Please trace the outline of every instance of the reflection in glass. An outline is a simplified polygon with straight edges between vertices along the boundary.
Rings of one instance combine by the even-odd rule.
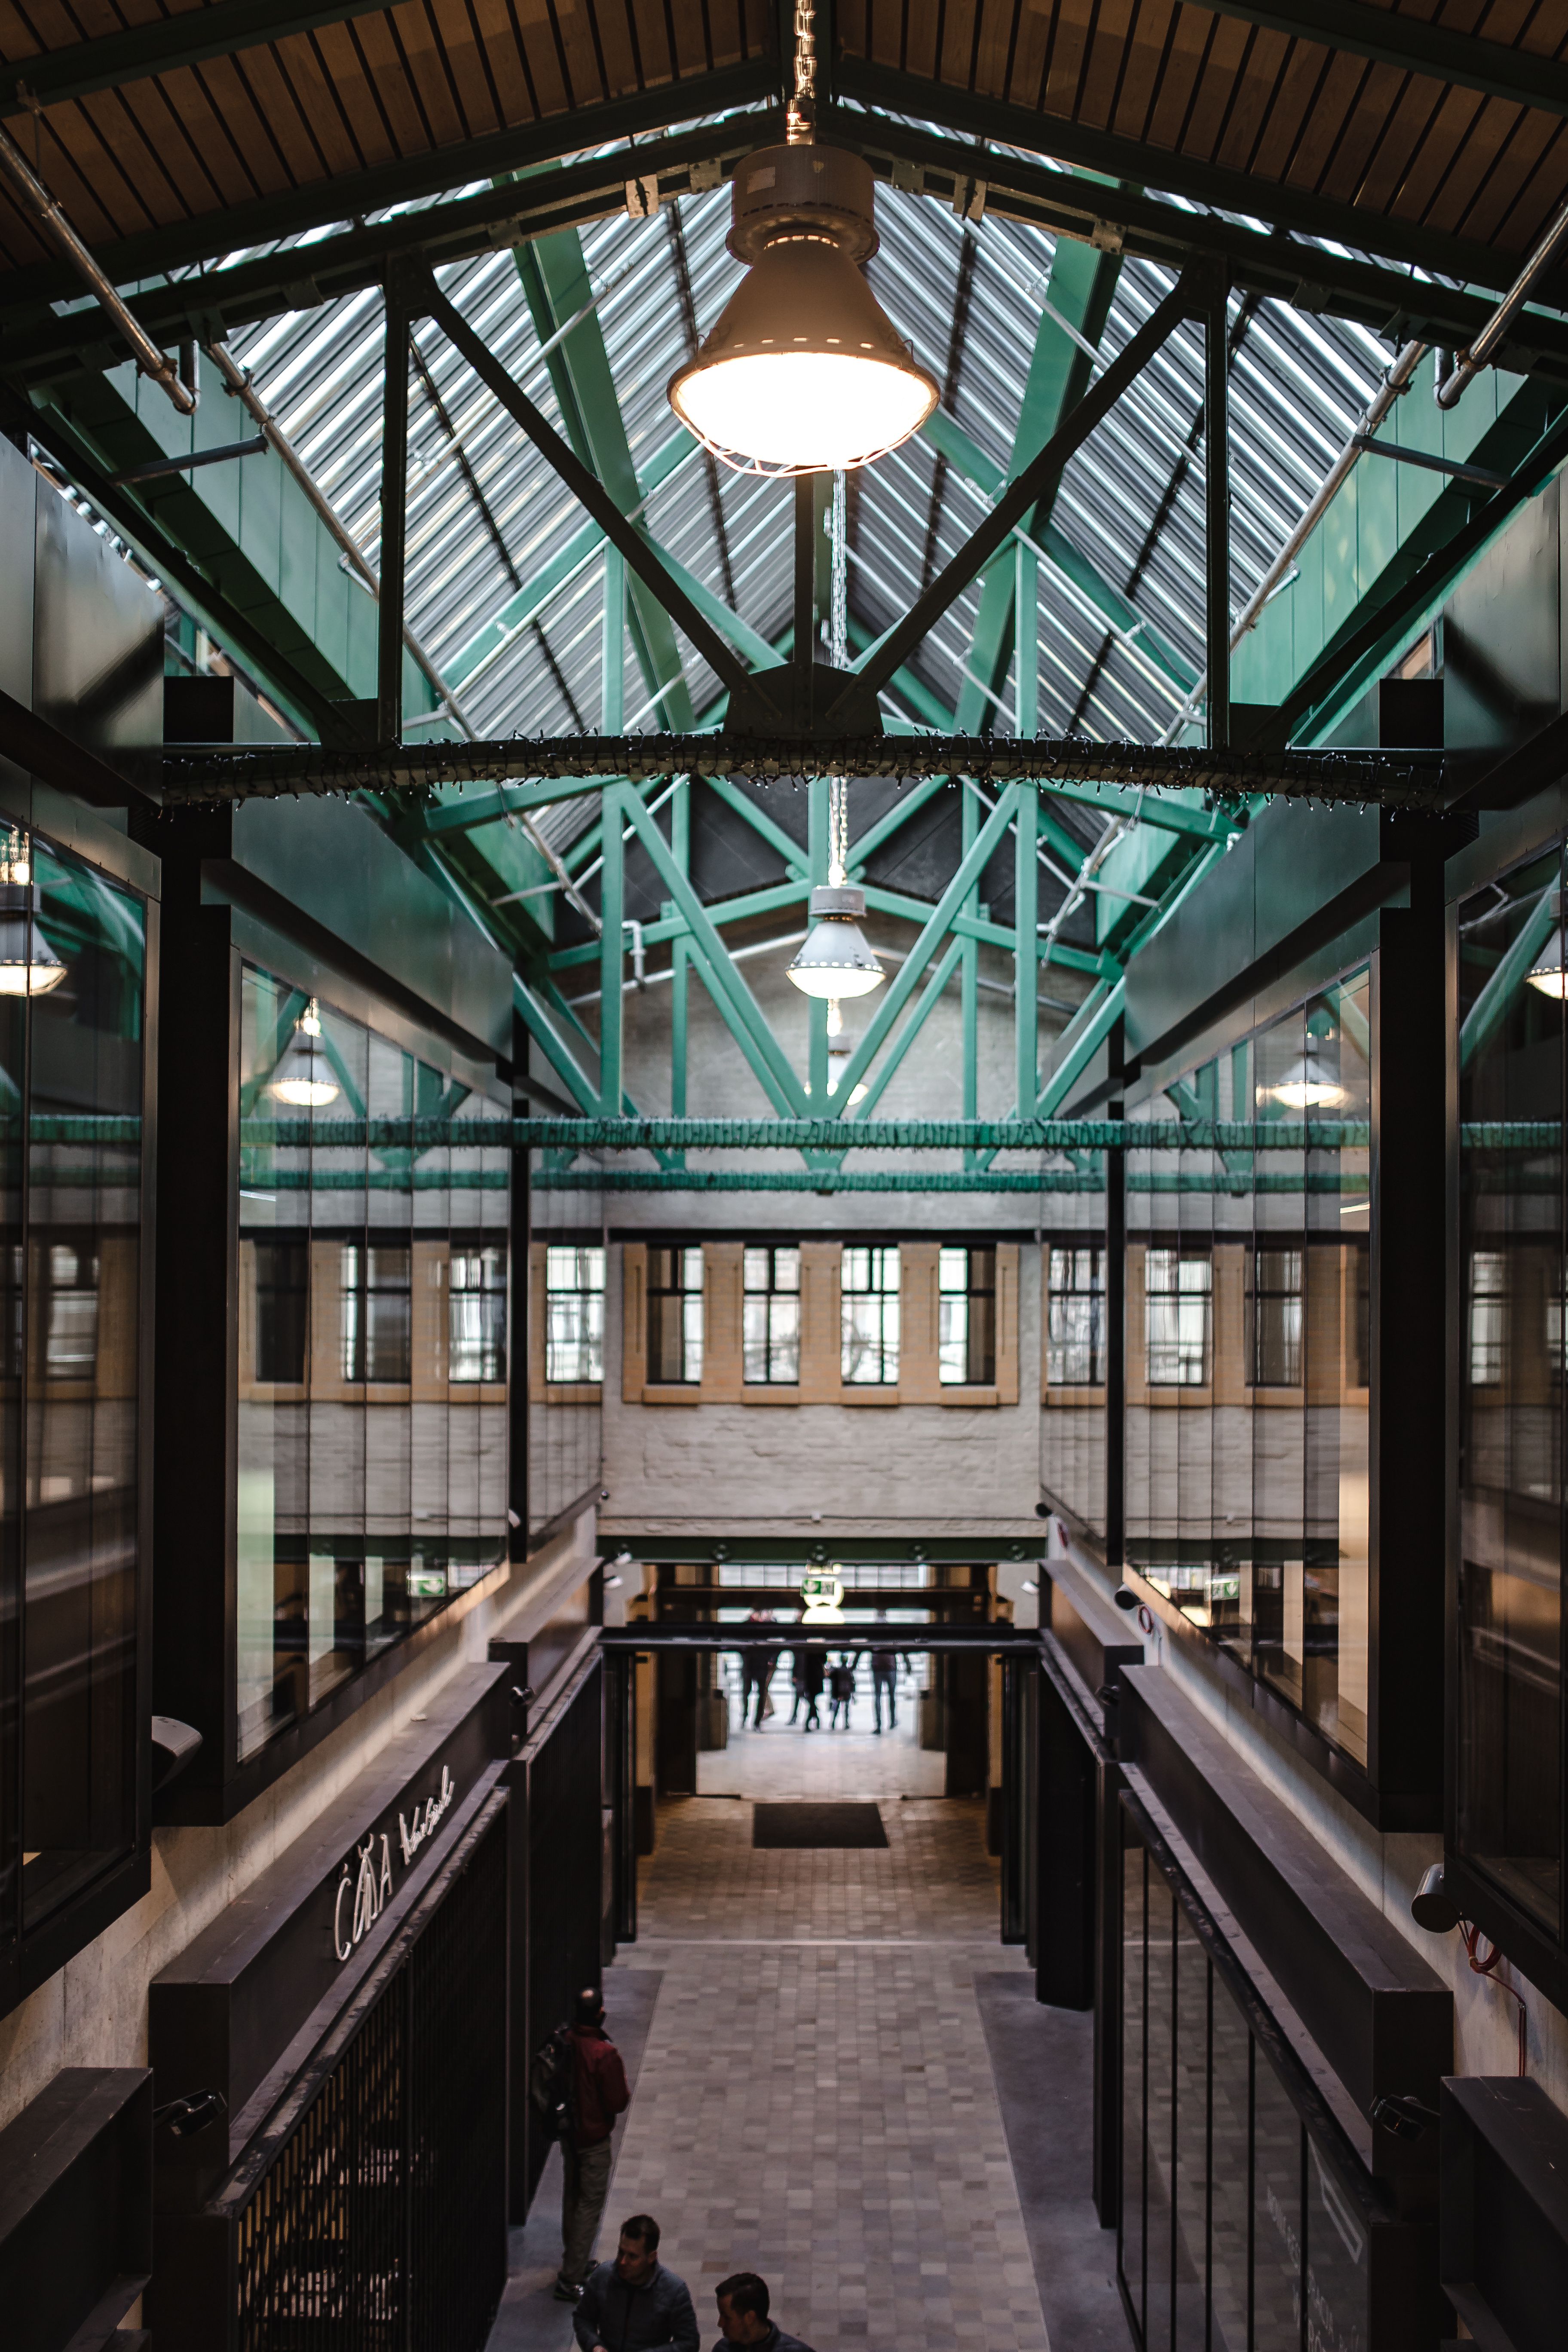
[[[331,1006],[248,966],[242,983],[237,1546],[238,1753],[243,1761],[495,1565],[506,1544],[506,1312],[510,1150],[479,1137],[510,1105],[487,1099]],[[476,1143],[418,1144],[415,1121],[474,1125]]]
[[[841,1261],[841,1379],[848,1384],[897,1384],[899,1378],[900,1339],[900,1254],[897,1246],[844,1246]]]
[[[1564,1021],[1559,949],[1562,870],[1557,850],[1459,908],[1461,1300],[1458,1843],[1467,1856],[1555,1937],[1562,1938],[1562,1532]],[[1557,954],[1557,983],[1541,985],[1543,961]]]
[[[1145,1848],[1133,1842],[1123,1852],[1123,1933],[1121,2004],[1122,2063],[1121,2168],[1118,2252],[1119,2266],[1137,2325],[1146,2339],[1145,2235],[1148,2160],[1146,2110],[1148,2074],[1147,2030],[1147,1951],[1145,1935],[1145,1891],[1150,1867]]]
[[[5,1150],[5,1378],[1,1440],[6,1589],[20,1556],[23,1573],[23,1925],[32,1925],[127,1849],[134,1836],[140,1167],[144,939],[141,906],[95,874],[34,843],[30,862],[36,937],[46,934],[60,967],[46,987],[0,1011],[0,1126]],[[26,1087],[26,1224],[20,1220],[23,1087]]]
[[[600,1382],[603,1379],[604,1305],[605,1253],[601,1245],[549,1244],[544,1251],[546,1294],[546,1381],[552,1384]]]
[[[647,1255],[647,1378],[652,1382],[697,1384],[701,1381],[704,1341],[703,1253],[700,1246],[650,1246]]]
[[[1126,1427],[1129,1558],[1184,1613],[1357,1762],[1365,1764],[1368,1735],[1369,1492],[1366,1431],[1370,1359],[1370,973],[1360,971],[1139,1105],[1134,1122],[1212,1121],[1212,1143],[1128,1151],[1128,1315],[1145,1345],[1130,1350]]]

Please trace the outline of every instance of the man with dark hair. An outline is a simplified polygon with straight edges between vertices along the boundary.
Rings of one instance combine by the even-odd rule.
[[[592,2265],[593,2250],[606,2198],[612,2166],[612,2135],[615,2120],[629,2105],[629,2092],[620,2054],[604,2029],[605,2007],[600,1989],[588,1986],[576,1994],[569,2035],[569,2103],[561,2130],[564,2174],[563,2201],[563,2260],[554,2293],[558,2301],[577,2302]]]
[[[616,2261],[599,2263],[589,2279],[574,2315],[574,2327],[580,2352],[699,2352],[699,2330],[690,2294],[684,2282],[658,2263],[659,2227],[653,2217],[638,2213],[622,2224]]]
[[[743,2273],[731,2275],[719,2284],[716,2293],[721,2344],[753,2347],[753,2352],[810,2352],[810,2348],[770,2321],[770,2293],[765,2282],[755,2273]]]

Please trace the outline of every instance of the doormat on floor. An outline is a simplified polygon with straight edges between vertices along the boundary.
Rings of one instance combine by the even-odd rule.
[[[754,1804],[753,1848],[887,1848],[889,1843],[879,1806],[874,1802],[801,1801]]]

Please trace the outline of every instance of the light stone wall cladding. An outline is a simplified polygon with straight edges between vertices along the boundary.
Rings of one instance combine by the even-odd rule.
[[[836,1278],[827,1283],[837,1244],[809,1244],[805,1280],[822,1285],[822,1307],[808,1293],[799,1402],[778,1402],[779,1391],[728,1390],[728,1401],[717,1401],[722,1360],[685,1402],[660,1388],[656,1402],[640,1402],[641,1386],[622,1376],[626,1246],[612,1246],[607,1277],[602,1531],[607,1538],[637,1533],[795,1535],[820,1528],[824,1540],[886,1533],[912,1539],[960,1534],[1039,1541],[1038,1412],[1040,1322],[1039,1250],[1031,1243],[1018,1247],[1016,1371],[1010,1403],[910,1402],[900,1389],[845,1391],[839,1382]],[[930,1244],[931,1295],[916,1311],[934,1315],[934,1244]],[[708,1244],[733,1255],[738,1280],[739,1244]],[[933,1378],[921,1395],[941,1396]]]
[[[500,1569],[447,1610],[433,1638],[400,1675],[226,1827],[162,1828],[153,1832],[151,1891],[0,2022],[0,2128],[9,2122],[62,2067],[147,2064],[147,1988],[152,1979],[298,1838],[459,1671],[483,1663],[492,1636],[527,1639],[583,1582],[595,1565],[597,1543],[591,1508],[526,1564]]]

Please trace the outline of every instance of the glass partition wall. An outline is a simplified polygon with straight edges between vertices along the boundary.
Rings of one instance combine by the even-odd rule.
[[[1464,1899],[1548,1987],[1568,1988],[1568,1917],[1564,1911],[1563,1593],[1564,994],[1562,845],[1464,899],[1457,910],[1459,1223],[1458,1260],[1458,1534],[1452,1685],[1458,1735],[1452,1746],[1449,1839],[1467,1874]]]
[[[1415,2277],[1416,2231],[1401,2223],[1184,1877],[1135,1806],[1126,1807],[1122,1827],[1121,2098],[1118,2281],[1138,2352],[1398,2352],[1431,2340]]]
[[[52,1968],[73,1948],[70,1926],[133,1859],[147,1825],[139,1813],[144,1697],[142,1431],[144,1015],[150,949],[147,902],[93,867],[8,824],[0,829],[0,1995],[16,1996],[35,1938],[53,1939]]]
[[[563,1167],[560,1153],[531,1154],[530,1199],[527,1515],[530,1542],[537,1543],[586,1498],[596,1496],[600,1483],[604,1385],[612,1357],[610,1265],[597,1166],[587,1154]],[[694,1360],[693,1380],[701,1378],[701,1252],[664,1252],[665,1258],[698,1260],[689,1296],[684,1264],[668,1270],[673,1287],[668,1299],[672,1379],[680,1379],[689,1354]]]
[[[241,974],[237,1444],[237,1759],[245,1760],[460,1594],[506,1556],[510,1148],[485,1127],[510,1116],[510,1099],[473,1088],[331,1005],[248,963]],[[431,1142],[419,1126],[441,1121]]]
[[[1370,971],[1363,968],[1190,1072],[1129,1115],[1137,1122],[1209,1122],[1192,1147],[1130,1149],[1127,1154],[1126,1422],[1127,1559],[1194,1626],[1360,1768],[1368,1763],[1370,1276]],[[1080,1370],[1089,1354],[1070,1337],[1085,1318],[1080,1285],[1094,1272],[1064,1254],[1049,1282],[1050,1346]]]

